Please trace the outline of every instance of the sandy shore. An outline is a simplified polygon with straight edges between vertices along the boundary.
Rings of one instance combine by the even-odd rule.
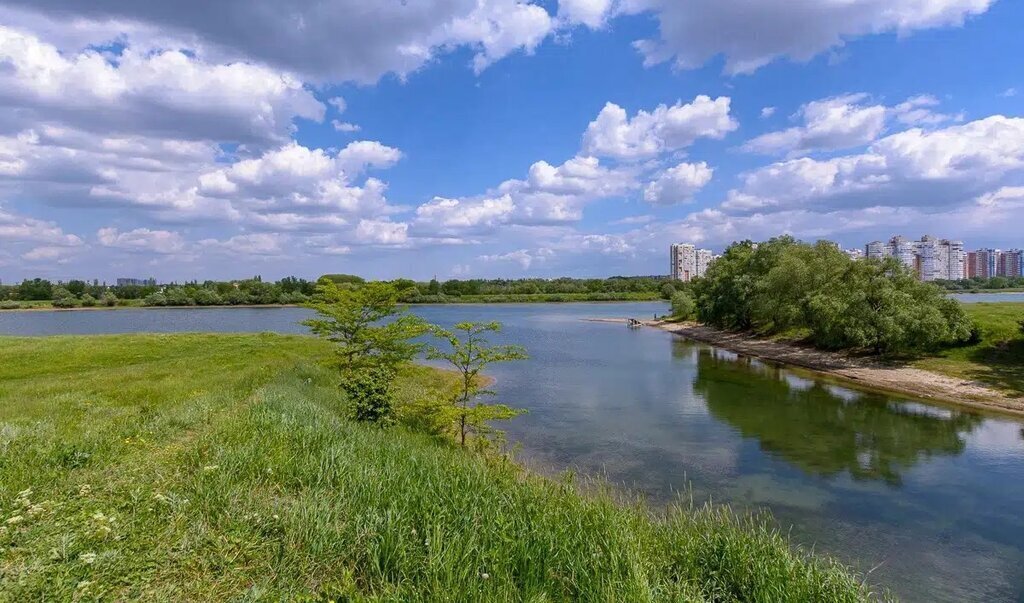
[[[717,346],[734,352],[808,369],[825,375],[851,381],[860,386],[913,396],[921,399],[948,403],[973,408],[1024,416],[1024,398],[1011,396],[977,383],[915,368],[885,363],[873,358],[852,357],[841,353],[826,352],[808,347],[754,337],[748,334],[728,332],[692,323],[670,323],[658,321],[643,321],[644,325],[659,328],[688,338]],[[600,322],[625,322],[625,320],[599,319]]]

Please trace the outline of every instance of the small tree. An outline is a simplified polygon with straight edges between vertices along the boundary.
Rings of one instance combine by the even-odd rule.
[[[1019,329],[1022,335],[1024,335],[1024,319],[1018,321]]]
[[[305,306],[315,310],[320,317],[303,321],[313,333],[334,343],[342,372],[349,373],[371,367],[382,367],[394,371],[399,364],[410,361],[422,348],[422,344],[414,343],[413,339],[426,333],[428,328],[423,320],[406,312],[406,308],[398,304],[399,292],[389,283],[373,282],[353,288],[325,278],[320,281],[316,294]]]
[[[671,310],[673,318],[682,319],[687,319],[693,316],[696,309],[696,304],[692,296],[688,293],[684,291],[680,291],[673,294],[671,300]]]
[[[490,345],[486,335],[500,331],[501,325],[497,322],[481,323],[463,322],[455,325],[452,331],[436,326],[432,328],[433,334],[447,343],[449,347],[446,352],[433,347],[428,350],[428,358],[448,361],[461,376],[458,388],[451,401],[456,411],[455,420],[461,445],[465,447],[467,432],[485,437],[496,432],[489,426],[488,421],[511,419],[525,412],[500,404],[488,405],[477,402],[480,396],[495,394],[483,387],[481,373],[488,365],[498,362],[527,359],[527,355],[523,347],[510,345]]]

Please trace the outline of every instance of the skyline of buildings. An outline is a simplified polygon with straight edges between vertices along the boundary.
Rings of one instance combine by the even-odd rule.
[[[967,252],[964,242],[959,240],[941,239],[931,235],[924,235],[918,240],[910,240],[901,235],[895,235],[885,242],[878,240],[867,243],[863,249],[843,249],[839,244],[829,241],[853,260],[865,258],[874,259],[894,257],[902,264],[915,272],[922,281],[957,280],[971,278],[1024,277],[1024,250],[1016,248],[1007,250],[984,248]],[[698,249],[693,243],[678,243],[670,245],[670,275],[672,279],[686,282],[704,275],[708,267],[717,256],[710,249]]]

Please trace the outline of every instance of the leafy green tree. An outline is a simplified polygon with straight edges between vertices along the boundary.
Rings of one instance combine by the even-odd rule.
[[[429,295],[438,295],[441,291],[441,286],[439,282],[438,282],[436,278],[432,278],[428,286],[427,290]]]
[[[675,286],[671,283],[665,283],[662,287],[660,292],[662,297],[667,300],[671,300],[676,292]]]
[[[671,310],[673,318],[682,319],[688,319],[692,317],[696,309],[696,305],[692,296],[688,293],[684,291],[680,291],[674,293],[671,299]]]
[[[52,298],[54,301],[72,299],[75,297],[68,289],[62,286],[58,286],[53,288],[52,293]]]
[[[83,307],[95,307],[97,304],[97,300],[92,296],[86,293],[86,294],[82,295],[81,300],[80,300]]]
[[[113,293],[108,291],[103,294],[99,301],[100,304],[107,307],[112,307],[116,306],[119,300]]]
[[[411,360],[422,348],[422,344],[412,341],[427,332],[428,328],[422,319],[407,313],[406,308],[398,304],[399,292],[389,283],[374,282],[352,289],[328,279],[322,279],[313,298],[304,305],[318,312],[318,317],[303,322],[313,333],[334,343],[342,370],[347,373],[370,367],[381,367],[393,370],[400,364]]]
[[[456,409],[455,416],[460,444],[465,448],[467,434],[473,434],[484,440],[490,435],[501,433],[489,426],[490,421],[511,419],[525,412],[502,404],[487,405],[479,402],[479,397],[495,393],[483,387],[482,371],[492,363],[527,359],[527,355],[523,347],[511,345],[491,345],[487,338],[488,334],[500,332],[501,326],[498,322],[480,323],[462,322],[455,325],[453,331],[434,326],[432,330],[433,334],[448,344],[447,351],[432,347],[427,352],[428,358],[446,361],[456,369],[460,376],[459,386],[451,400],[452,406]]]
[[[24,280],[18,287],[17,298],[21,300],[49,300],[53,299],[53,286],[50,281],[38,278],[30,280]]]

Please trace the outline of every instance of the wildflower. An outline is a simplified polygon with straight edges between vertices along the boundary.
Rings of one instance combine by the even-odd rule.
[[[80,554],[80,560],[84,563],[88,565],[94,564],[97,558],[96,553],[92,552],[89,552]]]
[[[42,503],[33,505],[28,509],[27,513],[30,517],[34,517],[41,514],[46,510],[44,505],[45,501]]]
[[[205,472],[210,472],[215,471],[219,469],[219,465],[208,465],[203,468],[204,473]]]
[[[484,572],[485,573],[481,573],[480,575],[483,580],[487,580],[491,577],[490,576],[488,573]]]
[[[153,499],[161,503],[165,503],[169,502],[169,501],[168,497],[160,493],[156,493],[155,495],[154,493]]]
[[[90,494],[91,492],[91,486],[88,484],[84,484],[80,487],[79,491],[79,495],[82,496],[86,496]]]
[[[274,513],[273,518],[275,521],[280,519],[279,515],[275,514]]]
[[[20,515],[15,515],[6,520],[6,525],[16,525],[24,521],[24,517]]]
[[[84,595],[88,590],[91,585],[92,585],[92,581],[85,580],[80,582],[76,586],[76,590],[82,590]]]
[[[18,499],[28,499],[33,493],[32,489],[30,488],[22,491],[18,493],[17,498]]]

